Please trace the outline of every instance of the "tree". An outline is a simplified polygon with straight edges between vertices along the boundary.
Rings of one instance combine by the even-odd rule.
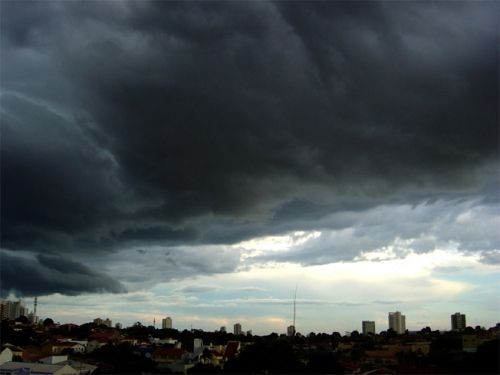
[[[54,323],[53,319],[49,318],[47,318],[43,321],[43,325],[46,327],[52,325],[54,325]]]
[[[476,333],[480,333],[484,331],[485,329],[485,328],[478,325],[476,325],[474,330]]]
[[[393,338],[397,336],[397,332],[394,329],[390,328],[389,328],[386,333],[386,337],[389,338]]]
[[[309,361],[305,370],[306,373],[315,373],[317,374],[322,373],[342,374],[344,371],[343,367],[338,363],[337,357],[333,353],[325,351],[316,351],[312,353],[311,352]]]
[[[239,357],[232,359],[225,364],[225,372],[230,373],[303,373],[304,367],[294,352],[291,344],[286,340],[274,340],[252,345],[247,347],[241,352]]]
[[[426,327],[421,329],[420,333],[423,335],[427,335],[431,334],[432,331],[430,327],[428,326]]]

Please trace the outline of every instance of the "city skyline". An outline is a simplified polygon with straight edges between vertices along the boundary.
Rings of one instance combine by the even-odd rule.
[[[375,321],[365,320],[361,321],[361,329],[355,328],[349,331],[334,328],[330,326],[330,330],[315,332],[318,333],[330,333],[335,331],[349,333],[355,331],[365,334],[372,333],[378,334],[391,328],[398,334],[403,334],[406,330],[406,316],[397,311],[387,313],[389,318],[386,326],[376,329]],[[32,312],[27,315],[23,312],[29,312],[29,308],[25,306],[22,300],[14,301],[3,300],[2,303],[2,319],[7,318],[14,319],[22,315],[29,317],[33,315]],[[306,330],[302,332],[296,331],[294,326],[290,325],[286,327],[281,331],[277,329],[268,332],[260,331],[259,327],[249,327],[250,330],[243,329],[242,323],[237,322],[233,322],[233,334],[237,335],[252,332],[257,328],[258,334],[264,335],[272,333],[285,334],[292,337],[296,332],[305,335],[313,331]],[[464,330],[467,326],[472,328],[479,326],[486,329],[491,327],[482,324],[470,325],[466,325],[466,315],[458,312],[451,315],[450,324],[447,328],[440,328],[430,327],[431,329],[445,331]],[[190,327],[173,327],[173,318],[169,316],[161,319],[161,329],[176,329],[180,331],[187,329],[191,330],[196,329],[201,329],[208,332],[215,331],[226,332],[226,326],[222,326],[216,330],[212,327],[206,328],[194,327],[191,323]],[[92,322],[98,325],[113,326],[113,320],[109,319],[94,318],[89,320],[83,319],[79,324]],[[140,323],[145,326],[155,326],[157,316],[153,316],[153,323],[136,321],[125,324],[125,327]],[[53,318],[49,317],[41,317],[36,316],[36,323],[41,324],[45,318]],[[75,324],[75,320],[61,322],[55,321],[59,324]],[[9,308],[5,309],[3,305],[15,305],[16,309]],[[429,326],[423,326],[410,331],[416,332]],[[116,325],[123,326],[122,322],[116,322]],[[499,322],[491,326],[495,326],[500,323]],[[17,313],[13,313],[14,309]],[[400,326],[399,330],[396,326]]]
[[[294,324],[298,333],[361,330],[362,320],[374,321],[377,329],[387,326],[387,312],[401,311],[407,316],[406,329],[448,329],[451,314],[462,310],[469,326],[495,326],[500,308],[500,248],[499,57],[499,2],[336,1],[304,2],[191,2],[135,1],[83,2],[45,1],[1,1],[0,52],[1,188],[0,297],[10,299],[38,297],[37,316],[78,323],[101,316],[126,325],[139,321],[158,324],[169,315],[175,327],[231,330],[236,322],[255,333],[282,332]]]

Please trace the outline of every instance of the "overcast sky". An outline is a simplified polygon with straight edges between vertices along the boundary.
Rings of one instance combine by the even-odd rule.
[[[292,298],[297,284],[297,330],[303,333],[360,330],[362,320],[375,320],[379,331],[387,328],[387,312],[399,310],[406,314],[407,328],[449,329],[450,315],[457,311],[467,314],[467,325],[493,326],[500,310],[499,113],[499,3],[495,1],[277,2],[1,1],[1,295],[6,298],[22,298],[31,309],[34,295],[39,297],[39,315],[63,322],[83,323],[100,316],[126,325],[171,316],[177,329],[192,327],[213,330],[239,322],[255,333],[284,332],[292,319]]]

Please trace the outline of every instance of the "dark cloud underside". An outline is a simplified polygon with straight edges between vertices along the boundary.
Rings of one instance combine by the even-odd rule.
[[[11,252],[1,251],[1,257],[0,268],[2,279],[0,294],[3,298],[11,293],[20,294],[27,296],[34,296],[55,293],[62,293],[68,295],[76,295],[84,293],[96,293],[103,292],[120,293],[125,292],[125,287],[119,282],[108,276],[100,274],[94,270],[80,263],[62,257],[39,255],[35,258],[19,256]]]
[[[79,255],[138,246],[196,243],[233,243],[253,236],[299,229],[314,229],[325,215],[344,210],[362,211],[384,203],[417,203],[429,199],[453,199],[476,196],[496,203],[498,184],[498,2],[226,2],[27,2],[2,2],[2,177],[2,247],[6,249]]]

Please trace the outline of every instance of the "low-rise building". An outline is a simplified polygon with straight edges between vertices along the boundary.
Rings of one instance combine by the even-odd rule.
[[[476,335],[462,335],[462,350],[465,352],[475,353],[477,350],[478,344],[478,340]]]
[[[171,364],[181,360],[186,353],[185,349],[177,348],[162,348],[156,349],[153,353],[152,357],[153,361],[160,363],[167,364]]]
[[[226,346],[226,348],[224,354],[224,359],[227,360],[235,357],[238,356],[241,348],[241,344],[240,341],[229,341]]]
[[[107,344],[107,341],[103,341],[95,339],[96,340],[90,340],[87,345],[86,349],[86,353],[91,353],[97,349]]]
[[[13,359],[13,355],[12,351],[8,348],[4,348],[0,354],[0,365],[7,362],[11,362]]]
[[[412,341],[414,342],[409,342],[405,343],[404,347],[406,351],[409,351],[426,355],[430,353],[430,349],[431,343],[430,341]]]
[[[68,356],[66,355],[54,355],[46,357],[40,359],[39,361],[40,363],[49,364],[57,364],[68,360]]]
[[[20,374],[41,375],[79,375],[79,371],[68,365],[56,365],[39,363],[23,362],[6,362],[0,366],[0,374],[5,375],[16,375]]]
[[[86,351],[86,347],[81,344],[74,342],[59,342],[55,343],[51,343],[51,352],[54,356],[55,355],[67,353],[85,353]]]
[[[24,354],[24,349],[20,347],[9,343],[5,343],[2,347],[2,351],[3,350],[6,348],[10,349],[11,353],[12,351],[13,358],[23,358]]]
[[[75,369],[79,372],[79,375],[90,375],[96,371],[97,367],[93,365],[86,363],[81,362],[68,359],[68,356],[48,356],[50,357],[41,358],[38,362],[46,364],[59,365],[61,366],[68,365]]]

